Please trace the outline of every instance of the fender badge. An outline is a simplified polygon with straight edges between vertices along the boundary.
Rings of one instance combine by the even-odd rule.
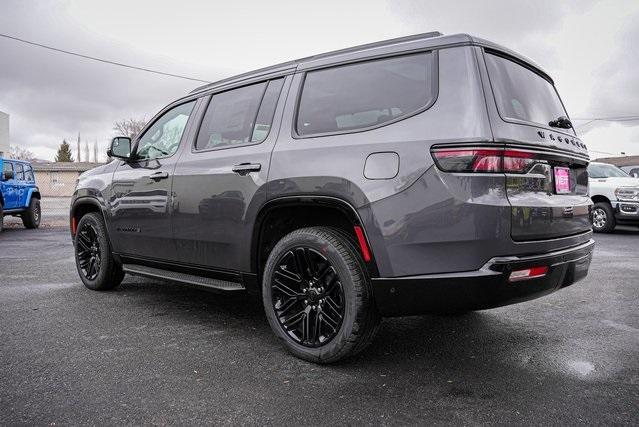
[[[541,138],[545,138],[545,133],[542,131],[538,131],[537,133]]]

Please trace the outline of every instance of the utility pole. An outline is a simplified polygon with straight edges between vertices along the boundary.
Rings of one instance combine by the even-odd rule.
[[[81,139],[80,132],[78,132],[77,141],[77,161],[80,162],[81,162]]]
[[[85,155],[84,157],[86,162],[89,162],[90,160],[90,153],[88,141],[85,141],[85,145],[84,150]]]
[[[98,161],[98,144],[97,140],[98,139],[94,140],[93,149],[94,162],[97,163]]]

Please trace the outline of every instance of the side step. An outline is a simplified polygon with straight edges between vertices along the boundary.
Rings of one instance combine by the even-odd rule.
[[[131,264],[124,264],[123,269],[126,273],[154,278],[164,279],[203,287],[223,291],[237,291],[246,290],[242,284],[234,282],[216,279],[194,275],[155,268],[141,265]]]

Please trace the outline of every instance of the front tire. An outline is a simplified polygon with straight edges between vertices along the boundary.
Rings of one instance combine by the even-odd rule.
[[[265,267],[262,286],[263,303],[268,321],[273,331],[291,353],[300,358],[316,363],[331,363],[357,354],[371,343],[379,327],[380,318],[374,303],[371,284],[365,265],[355,246],[341,233],[327,227],[312,227],[293,231],[281,239],[272,250]]]
[[[593,211],[593,231],[603,233],[611,233],[614,229],[616,225],[616,221],[612,207],[609,203],[603,202],[599,202],[594,204]]]
[[[3,205],[1,201],[0,203],[0,232],[2,232],[3,228]]]
[[[89,213],[80,218],[74,238],[75,256],[77,270],[82,281],[87,288],[100,291],[109,290],[118,286],[124,278],[124,273],[121,267],[113,257],[107,236],[106,228],[100,213]]]
[[[41,213],[40,200],[35,198],[31,198],[28,209],[21,214],[22,221],[24,226],[29,229],[35,229],[39,227],[41,218]]]

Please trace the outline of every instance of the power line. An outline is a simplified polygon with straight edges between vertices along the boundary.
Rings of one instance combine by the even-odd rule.
[[[118,62],[99,58],[70,51],[42,44],[30,41],[9,35],[0,33],[0,37],[39,47],[57,52],[95,61],[136,70],[172,77],[193,81],[204,83],[212,83],[209,81],[203,80],[186,76],[164,72],[146,68],[134,66]]]
[[[639,116],[627,116],[621,117],[616,118],[612,117],[604,118],[573,118],[572,120],[581,121],[585,121],[587,122],[576,126],[578,128],[582,128],[594,122],[599,121],[620,122],[639,121]]]
[[[578,118],[573,118],[570,120],[587,121],[632,121],[639,120],[639,115],[635,115],[631,116],[609,117],[600,117]]]

